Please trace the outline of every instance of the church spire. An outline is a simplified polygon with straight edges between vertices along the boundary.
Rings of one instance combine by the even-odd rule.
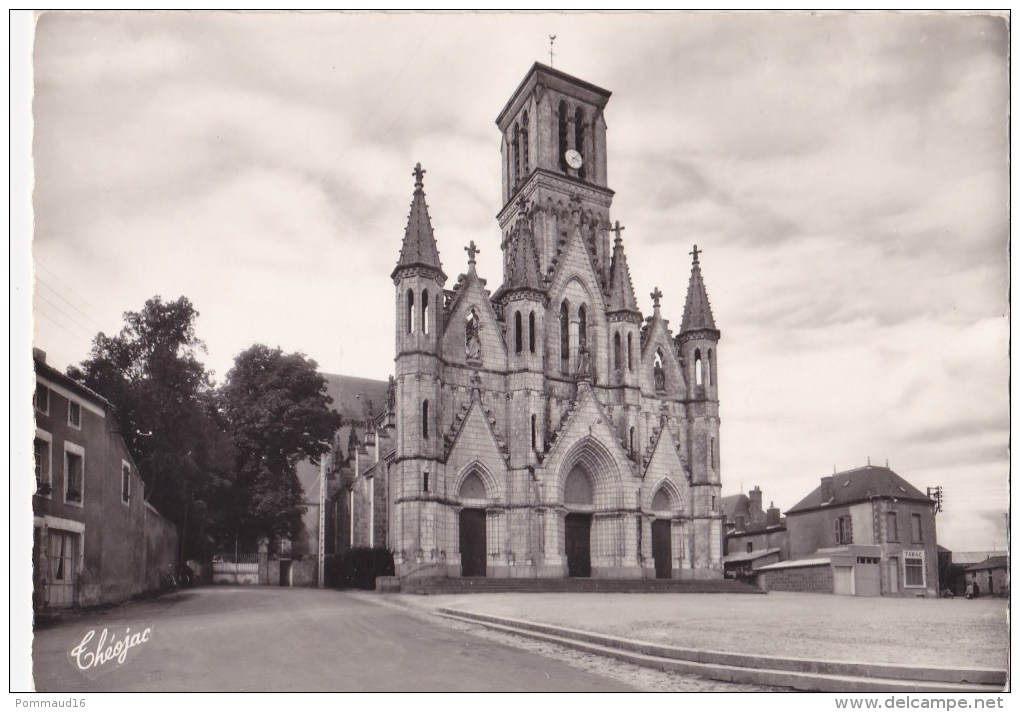
[[[616,234],[610,268],[610,292],[608,306],[608,312],[618,312],[627,311],[635,313],[639,313],[628,265],[622,242],[621,231],[625,229],[617,220],[612,230]]]
[[[698,330],[708,330],[717,331],[700,268],[699,256],[701,252],[695,244],[692,252],[693,258],[692,268],[680,333]]]
[[[447,278],[442,268],[423,188],[423,177],[426,172],[418,162],[412,174],[415,178],[415,187],[406,229],[398,262],[390,278],[394,278],[400,270],[413,267],[421,267],[434,269],[444,282]]]

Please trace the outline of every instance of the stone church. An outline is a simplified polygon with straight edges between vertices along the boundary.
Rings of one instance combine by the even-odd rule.
[[[423,169],[417,165],[409,218],[395,269],[396,353],[389,408],[378,420],[390,447],[371,464],[385,468],[385,503],[371,507],[374,531],[385,517],[386,546],[393,551],[399,576],[470,577],[722,578],[717,330],[708,299],[695,246],[680,330],[675,334],[663,314],[659,288],[652,291],[653,313],[645,318],[637,305],[619,223],[610,212],[614,192],[607,184],[608,152],[604,112],[611,92],[536,62],[496,119],[502,138],[502,207],[498,214],[503,260],[502,283],[492,292],[476,269],[476,245],[467,246],[466,272],[450,283],[439,256],[425,197]]]

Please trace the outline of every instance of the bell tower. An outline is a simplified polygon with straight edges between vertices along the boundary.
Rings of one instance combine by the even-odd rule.
[[[537,62],[531,68],[495,121],[502,135],[502,208],[498,216],[503,238],[504,278],[512,273],[518,215],[522,208],[530,213],[532,237],[540,274],[544,278],[550,272],[559,248],[572,228],[571,201],[579,202],[582,234],[604,288],[608,287],[612,254],[609,236],[609,212],[614,192],[607,187],[606,125],[604,111],[611,92]]]

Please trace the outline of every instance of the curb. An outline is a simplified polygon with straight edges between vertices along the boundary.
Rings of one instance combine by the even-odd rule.
[[[534,638],[649,667],[732,682],[785,687],[801,690],[836,692],[1000,692],[1005,688],[1007,677],[1005,671],[971,668],[922,667],[901,665],[810,660],[681,648],[638,641],[546,624],[474,613],[440,607],[436,615],[479,624],[502,631]]]

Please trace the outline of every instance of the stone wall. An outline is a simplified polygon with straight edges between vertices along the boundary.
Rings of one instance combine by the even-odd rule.
[[[764,590],[824,593],[833,593],[833,578],[832,567],[827,563],[808,566],[784,568],[758,572],[758,586]]]

